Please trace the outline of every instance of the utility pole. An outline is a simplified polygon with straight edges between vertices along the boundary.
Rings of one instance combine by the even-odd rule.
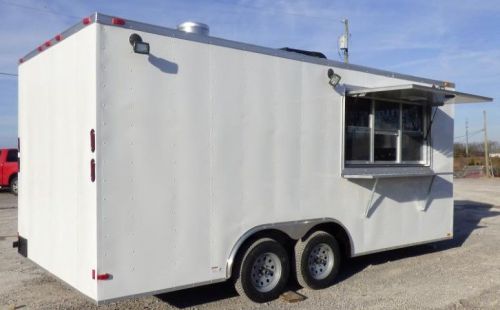
[[[346,18],[341,21],[344,25],[344,31],[343,35],[340,36],[339,41],[339,47],[340,51],[343,55],[344,64],[349,62],[349,56],[348,52],[349,48],[348,47],[350,34],[349,33],[349,28],[348,19]]]
[[[485,162],[486,176],[489,177],[490,177],[490,172],[489,157],[488,146],[487,127],[487,118],[486,111],[483,111],[484,125],[484,150]]]
[[[466,119],[465,131],[466,143],[465,147],[466,157],[467,159],[469,156],[468,139],[468,120]]]

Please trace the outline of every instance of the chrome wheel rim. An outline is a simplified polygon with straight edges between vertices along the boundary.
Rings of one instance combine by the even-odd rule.
[[[320,243],[313,247],[309,254],[308,259],[308,269],[309,273],[313,279],[318,280],[324,279],[330,274],[333,268],[334,262],[334,256],[332,248],[328,244],[324,243]]]
[[[282,267],[281,262],[276,254],[269,252],[261,254],[257,257],[253,263],[251,273],[251,282],[253,286],[257,291],[262,292],[268,292],[275,288],[280,280],[282,271]]]

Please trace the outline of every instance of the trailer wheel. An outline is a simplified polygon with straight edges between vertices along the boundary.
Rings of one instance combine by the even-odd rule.
[[[305,241],[299,240],[295,247],[295,258],[296,266],[295,270],[298,283],[304,288],[317,289],[325,288],[332,285],[339,270],[341,259],[341,254],[339,246],[335,238],[331,235],[323,231],[316,231],[309,236]]]
[[[267,238],[263,238],[256,241],[247,248],[236,265],[234,277],[235,287],[240,296],[245,296],[252,301],[259,303],[270,301],[278,298],[286,286],[289,276],[290,267],[288,254],[284,247],[279,243],[273,239]]]
[[[18,194],[18,177],[16,176],[14,176],[11,181],[10,184],[10,189],[13,194],[17,196]]]

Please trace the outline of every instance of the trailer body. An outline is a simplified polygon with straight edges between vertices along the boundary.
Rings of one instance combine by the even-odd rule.
[[[111,17],[96,13],[82,23],[71,28],[44,50],[31,52],[19,66],[19,125],[21,169],[19,173],[19,226],[20,244],[28,258],[98,303],[128,296],[159,293],[228,280],[239,248],[253,233],[266,230],[280,231],[293,239],[299,239],[316,225],[330,223],[342,228],[348,237],[346,241],[351,256],[453,238],[453,102],[461,100],[486,99],[455,92],[452,84],[340,63],[334,61],[169,29],[131,21],[116,24]],[[422,145],[422,160],[419,164],[351,165],[345,159],[346,107],[350,99],[385,93],[381,88],[394,87],[401,93],[401,84],[434,96],[445,95],[445,100],[423,107],[431,142]],[[128,39],[134,32],[150,45],[150,55],[135,54]],[[327,71],[331,68],[341,77],[341,83],[335,87],[328,83]]]

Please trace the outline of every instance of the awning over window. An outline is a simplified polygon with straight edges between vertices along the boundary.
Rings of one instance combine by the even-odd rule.
[[[370,88],[365,88],[349,90],[345,93],[349,96],[356,97],[363,97],[381,100],[394,100],[412,103],[428,104],[434,106],[439,106],[445,104],[445,101],[449,99],[454,99],[454,101],[450,101],[450,103],[474,103],[489,102],[493,100],[492,98],[454,91],[413,84],[407,84],[409,85],[404,85]]]
[[[436,175],[434,171],[428,167],[372,167],[368,166],[366,167],[348,167],[344,168],[342,172],[342,176],[347,179],[364,179],[387,178],[410,177],[420,177],[431,176]]]

